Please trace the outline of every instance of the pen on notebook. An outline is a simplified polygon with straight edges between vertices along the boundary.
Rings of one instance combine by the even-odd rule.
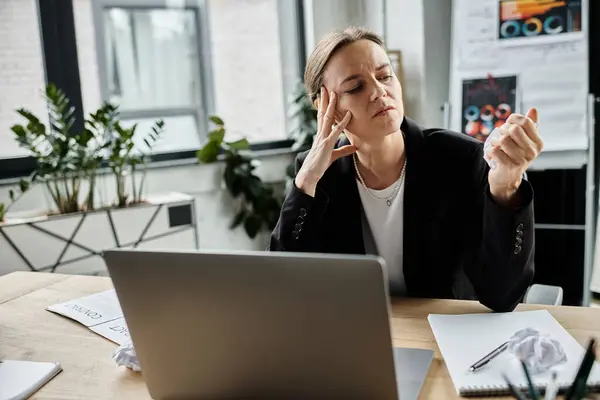
[[[503,352],[508,346],[508,341],[502,344],[481,359],[470,366],[469,371],[473,372],[478,370],[487,364],[493,359]]]

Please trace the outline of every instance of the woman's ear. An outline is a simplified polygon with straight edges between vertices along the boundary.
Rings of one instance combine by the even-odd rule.
[[[317,109],[318,111],[319,105],[319,100],[320,99],[316,98],[313,103],[316,110]]]

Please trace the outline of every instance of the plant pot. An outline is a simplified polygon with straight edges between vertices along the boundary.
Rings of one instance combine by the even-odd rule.
[[[101,255],[104,250],[116,248],[162,248],[192,250],[198,248],[198,242],[195,211],[195,199],[191,196],[179,193],[167,193],[150,196],[142,203],[121,208],[99,206],[96,210],[75,212],[67,214],[53,215],[43,211],[32,211],[7,215],[4,222],[0,224],[0,275],[19,270],[76,274],[106,275],[106,269]]]

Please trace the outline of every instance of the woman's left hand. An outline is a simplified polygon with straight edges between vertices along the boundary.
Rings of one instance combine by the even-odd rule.
[[[504,125],[500,129],[500,138],[492,139],[490,148],[485,159],[495,161],[495,167],[489,171],[488,180],[492,197],[502,205],[512,205],[517,201],[516,196],[522,181],[523,175],[531,163],[543,149],[543,143],[538,133],[538,111],[534,108],[528,111],[526,116],[519,114],[511,114]]]

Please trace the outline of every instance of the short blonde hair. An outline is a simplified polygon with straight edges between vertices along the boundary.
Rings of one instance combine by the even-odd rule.
[[[307,95],[312,102],[316,101],[322,85],[325,68],[328,62],[335,53],[344,47],[360,40],[369,40],[385,48],[383,40],[376,34],[363,27],[355,27],[353,26],[340,31],[334,31],[322,38],[316,46],[307,61],[304,75],[304,79]]]

